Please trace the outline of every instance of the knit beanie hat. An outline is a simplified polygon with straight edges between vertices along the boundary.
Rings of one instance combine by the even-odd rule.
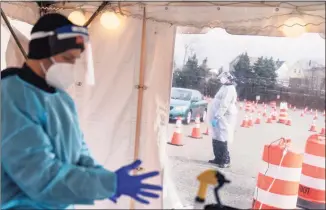
[[[36,32],[46,32],[53,31],[61,27],[68,25],[74,25],[69,19],[64,16],[60,14],[54,13],[50,13],[52,14],[47,14],[41,17],[36,23],[33,27],[31,33],[32,34]],[[50,48],[49,40],[49,36],[44,38],[30,40],[29,47],[28,58],[37,60],[40,59],[48,58],[52,56]]]

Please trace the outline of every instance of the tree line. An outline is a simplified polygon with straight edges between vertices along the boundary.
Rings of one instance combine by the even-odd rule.
[[[236,78],[237,88],[238,94],[240,99],[244,99],[253,100],[260,91],[254,93],[249,89],[258,85],[264,90],[273,88],[276,84],[277,75],[276,71],[281,63],[279,60],[275,61],[274,58],[259,57],[255,63],[251,65],[249,57],[247,53],[244,53],[237,57],[234,65],[230,66],[230,70]],[[199,90],[203,94],[210,97],[214,97],[220,86],[220,84],[217,78],[217,74],[223,70],[222,67],[216,72],[211,71],[207,64],[208,60],[206,57],[199,65],[196,54],[192,54],[188,59],[184,66],[175,70],[173,74],[173,79],[172,86]],[[271,91],[266,98],[266,100],[276,96]]]
[[[252,64],[247,53],[245,52],[237,57],[230,67],[230,70],[236,78],[236,87],[239,99],[242,100],[246,99],[252,101],[256,100],[256,96],[260,96],[260,102],[280,101],[285,101],[300,108],[308,106],[308,107],[315,108],[322,110],[325,108],[325,90],[316,90],[310,89],[304,86],[294,87],[288,85],[282,84],[280,80],[277,80],[277,69],[279,69],[283,63],[277,59],[277,60],[272,57],[260,57]],[[217,79],[217,75],[222,70],[222,67],[217,70],[217,74],[210,69],[207,64],[209,60],[206,58],[199,64],[196,54],[191,55],[193,56],[188,57],[187,62],[180,68],[174,69],[172,86],[199,90],[204,95],[210,97],[214,97],[221,85]]]

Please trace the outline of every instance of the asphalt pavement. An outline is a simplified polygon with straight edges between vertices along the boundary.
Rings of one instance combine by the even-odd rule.
[[[308,131],[311,125],[313,119],[313,115],[307,114],[303,117],[300,116],[301,110],[288,110],[289,117],[292,121],[292,126],[276,123],[274,120],[272,125],[266,123],[267,118],[261,117],[261,124],[248,128],[239,127],[245,115],[244,110],[239,110],[238,119],[238,123],[236,129],[234,143],[230,146],[231,160],[231,168],[219,170],[232,182],[221,189],[220,194],[222,203],[236,208],[243,209],[251,208],[252,200],[256,184],[256,178],[260,166],[262,153],[264,145],[268,144],[282,137],[289,138],[292,140],[292,144],[291,149],[297,152],[304,152],[305,143],[308,137],[313,133]],[[188,137],[191,133],[194,124],[189,125],[183,125],[182,128],[184,146],[178,146],[168,145],[168,153],[172,167],[172,176],[181,200],[184,206],[192,206],[198,190],[198,182],[196,178],[200,173],[210,168],[217,169],[207,161],[213,158],[212,143],[211,137],[203,135],[203,139],[195,139]],[[318,133],[325,125],[325,118],[320,111],[316,123]],[[213,187],[208,189],[207,203],[215,203],[215,199],[213,195]],[[171,140],[175,127],[172,122],[169,126],[169,136]],[[207,127],[205,123],[201,123],[201,132],[204,133]],[[255,121],[257,115],[257,111],[251,115]],[[257,109],[263,111],[262,104]],[[272,109],[268,107],[269,112]]]

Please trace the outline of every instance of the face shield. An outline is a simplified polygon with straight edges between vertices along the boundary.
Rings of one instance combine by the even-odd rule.
[[[90,41],[88,31],[86,27],[77,26],[73,25],[69,25],[58,28],[54,31],[44,32],[36,32],[31,35],[31,39],[35,39],[48,38],[50,50],[50,54],[54,56],[60,55],[63,59],[58,62],[64,62],[71,63],[71,57],[73,60],[75,65],[81,66],[81,68],[85,69],[85,80],[88,85],[95,85],[94,68],[92,50]]]
[[[222,71],[217,77],[218,80],[223,84],[227,83],[229,80],[230,74],[228,72],[224,71]]]

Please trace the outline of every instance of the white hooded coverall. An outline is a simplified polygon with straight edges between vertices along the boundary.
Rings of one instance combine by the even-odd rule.
[[[223,85],[216,94],[212,102],[209,114],[209,124],[211,128],[212,138],[219,141],[226,142],[229,144],[233,142],[234,137],[234,133],[237,119],[237,115],[238,111],[236,107],[237,94],[236,90],[235,85]],[[217,127],[211,127],[211,123],[215,118],[217,121]]]

